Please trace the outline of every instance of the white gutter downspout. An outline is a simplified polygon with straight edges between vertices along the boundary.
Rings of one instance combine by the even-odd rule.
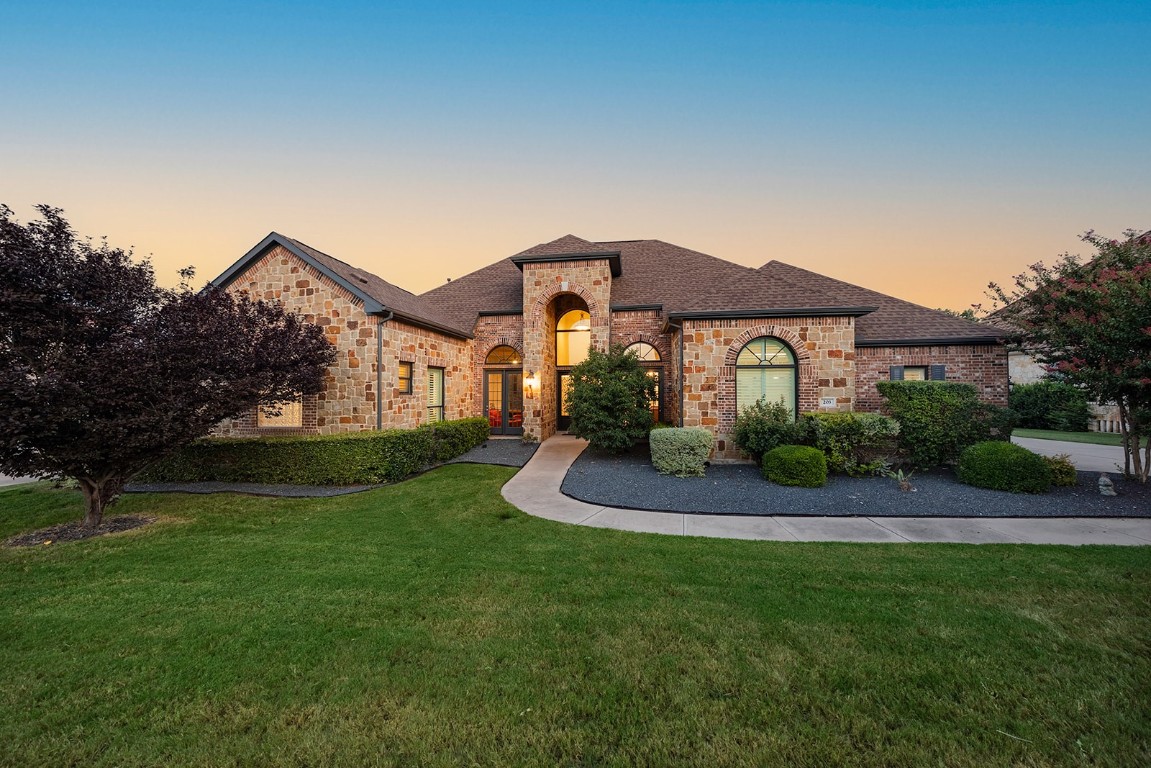
[[[386,316],[379,316],[377,326],[377,361],[376,402],[376,431],[382,430],[382,396],[383,364],[382,360],[383,342],[383,325],[394,317],[394,311],[388,310]]]

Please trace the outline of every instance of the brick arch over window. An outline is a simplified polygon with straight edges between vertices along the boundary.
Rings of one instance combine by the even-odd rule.
[[[667,363],[671,358],[671,348],[665,337],[655,335],[643,332],[637,332],[637,333],[619,336],[619,342],[625,349],[637,343],[645,343],[649,344],[655,348],[659,354],[662,363]]]
[[[584,301],[592,318],[592,322],[596,324],[597,318],[603,317],[599,304],[592,293],[578,283],[568,282],[566,288],[559,282],[552,287],[543,291],[536,297],[532,311],[534,323],[540,323],[543,313],[550,302],[560,295],[565,294],[576,295]]]
[[[747,343],[756,338],[767,336],[778,338],[788,344],[794,353],[798,364],[812,363],[812,357],[804,342],[791,328],[774,325],[764,325],[749,328],[739,335],[730,346],[725,357],[725,366],[735,366],[739,353]]]
[[[497,348],[503,346],[511,347],[520,356],[521,362],[524,354],[522,339],[518,337],[514,338],[500,336],[494,342],[487,345],[486,349],[482,353],[481,360],[486,361],[488,355]]]
[[[718,384],[720,409],[718,426],[721,433],[729,433],[733,427],[737,413],[736,406],[735,366],[739,353],[748,342],[763,336],[774,337],[786,342],[796,356],[798,384],[798,413],[817,410],[819,393],[814,360],[805,343],[791,328],[775,325],[762,325],[749,328],[740,334],[728,348],[724,365],[720,370]]]

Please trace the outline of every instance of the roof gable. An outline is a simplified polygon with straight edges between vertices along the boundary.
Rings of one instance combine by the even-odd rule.
[[[218,287],[225,288],[242,275],[252,263],[256,262],[274,247],[282,247],[317,270],[325,277],[343,288],[362,301],[366,313],[377,315],[391,314],[397,318],[421,327],[459,337],[470,338],[470,324],[462,328],[441,322],[421,298],[364,270],[352,266],[292,238],[272,232],[212,282]]]

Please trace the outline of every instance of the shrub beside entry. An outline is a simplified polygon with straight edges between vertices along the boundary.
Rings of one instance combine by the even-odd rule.
[[[171,457],[149,468],[136,479],[140,482],[246,482],[272,484],[329,485],[375,484],[396,482],[430,465],[455,457],[486,441],[490,427],[486,418],[469,418],[404,430],[368,431],[335,435],[256,438],[209,438],[195,442]]]
[[[705,464],[710,454],[713,442],[713,434],[704,428],[690,427],[688,428],[665,428],[652,431],[649,437],[650,452],[653,465],[661,474],[669,474],[679,477],[702,477],[705,473]]]
[[[773,449],[764,454],[762,461],[762,470],[765,478],[781,485],[808,487],[822,487],[827,481],[827,463],[823,451],[809,446],[785,445]]]
[[[973,385],[954,382],[930,381],[889,381],[876,383],[878,391],[886,398],[893,416],[900,424],[899,443],[901,451],[916,468],[928,468],[954,462],[965,448],[978,442],[990,440],[1009,441],[1015,418],[1010,410],[981,402]]]
[[[743,451],[759,461],[763,455],[780,445],[804,443],[802,431],[804,425],[795,423],[791,409],[781,401],[771,402],[761,398],[742,410],[737,416],[733,431],[734,442]]]
[[[1001,441],[988,441],[975,444],[965,449],[960,457],[956,473],[962,482],[979,487],[1021,493],[1042,493],[1048,491],[1052,480],[1050,467],[1043,457],[1015,444]]]

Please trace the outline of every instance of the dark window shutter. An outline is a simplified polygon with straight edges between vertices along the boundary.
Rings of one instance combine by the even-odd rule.
[[[932,364],[930,367],[930,380],[937,381],[942,381],[946,380],[946,366],[943,364]]]
[[[890,381],[900,381],[904,380],[904,366],[890,366]]]

